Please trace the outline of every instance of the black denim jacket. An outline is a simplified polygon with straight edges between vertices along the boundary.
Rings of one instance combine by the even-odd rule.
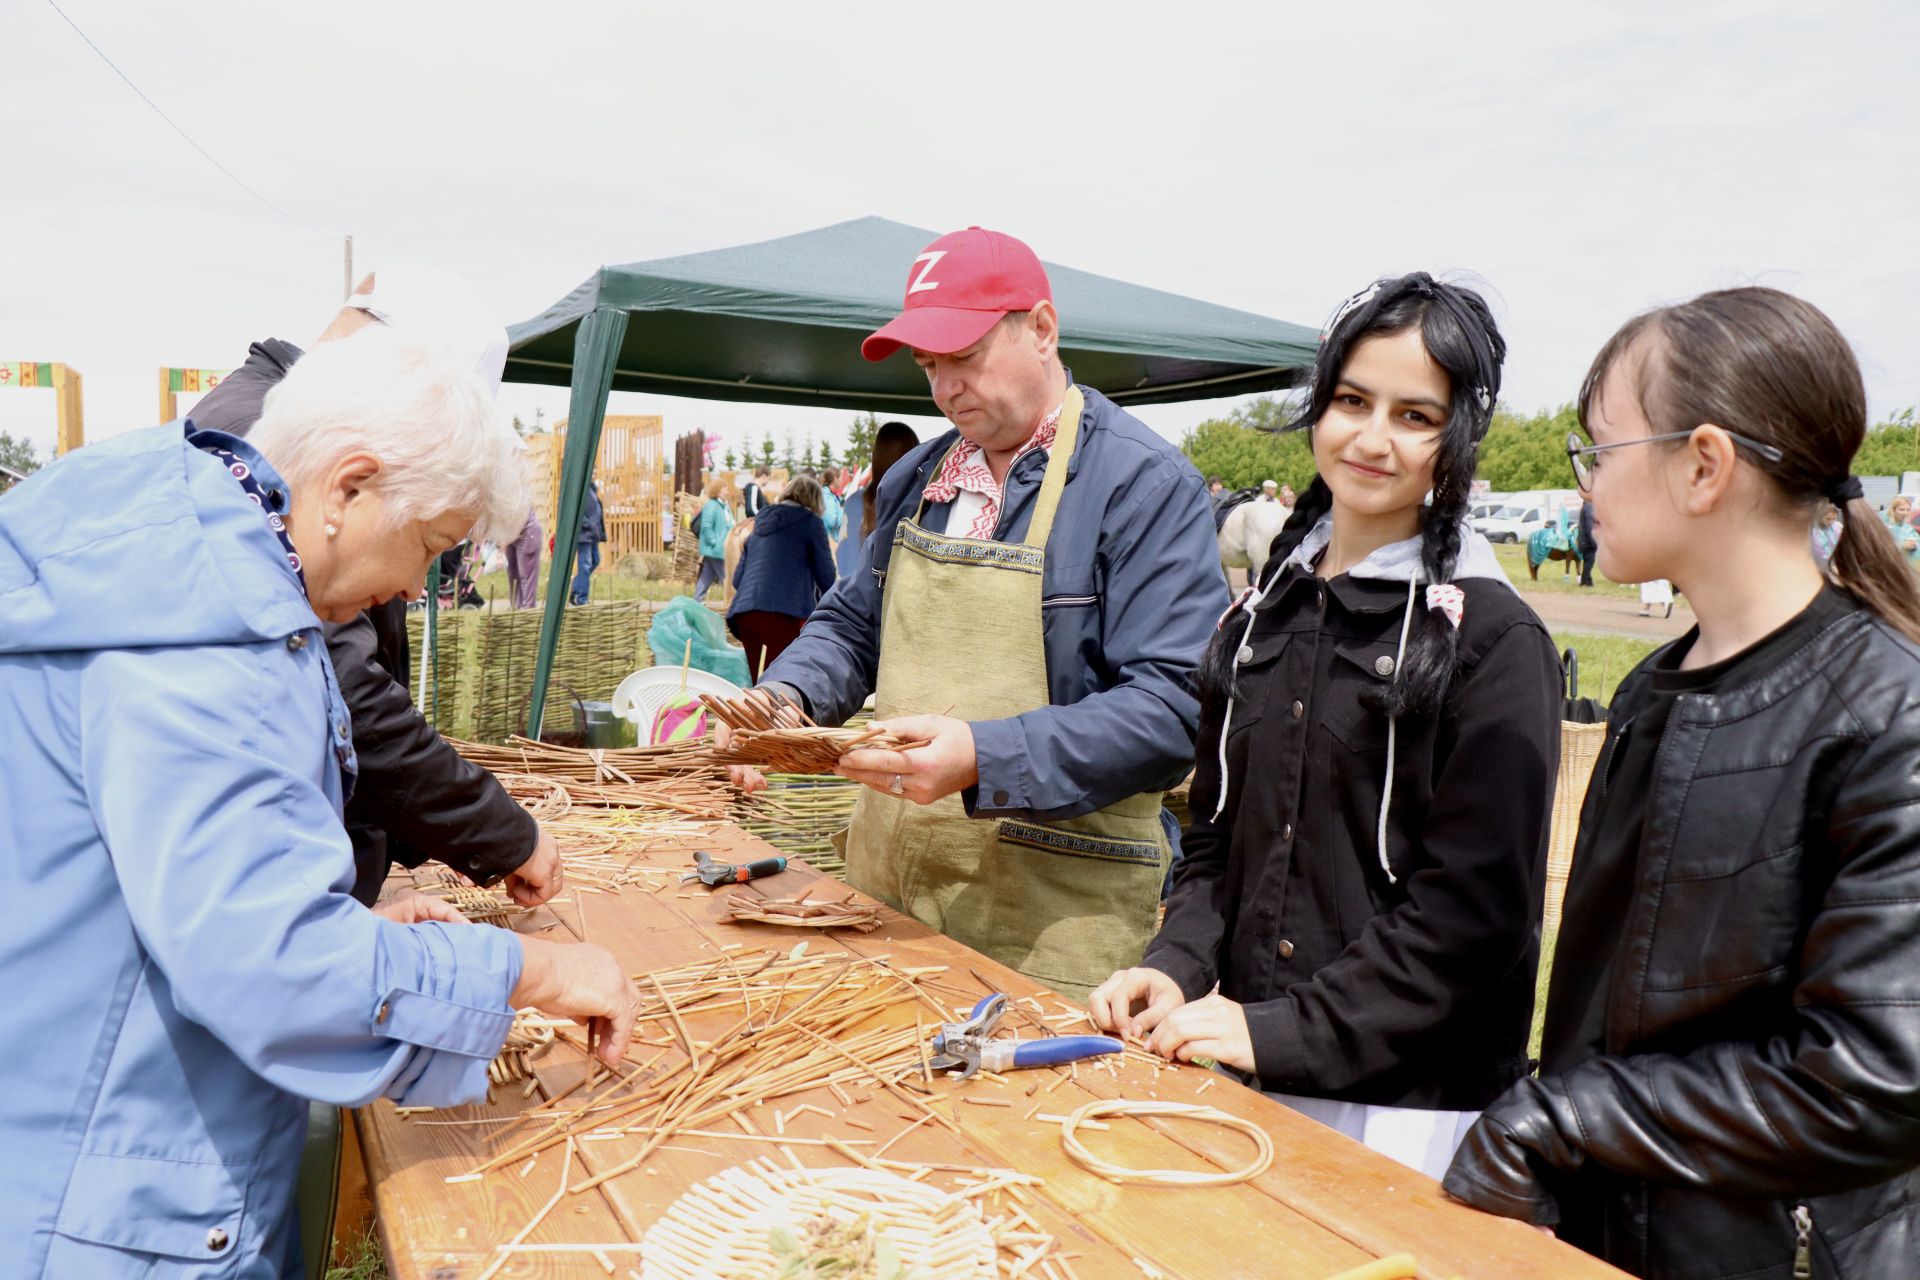
[[[1387,844],[1396,883],[1380,867],[1376,835],[1387,757],[1388,722],[1362,705],[1362,695],[1390,681],[1408,594],[1405,583],[1340,576],[1326,583],[1291,567],[1271,589],[1245,642],[1227,744],[1228,805],[1216,820],[1222,706],[1203,708],[1193,811],[1163,928],[1142,962],[1174,977],[1191,1000],[1213,987],[1245,1006],[1260,1084],[1268,1089],[1374,1104],[1466,1110],[1481,1107],[1526,1071],[1546,841],[1558,746],[1559,670],[1549,634],[1506,582],[1466,578],[1459,669],[1440,715],[1404,718],[1398,726]]]

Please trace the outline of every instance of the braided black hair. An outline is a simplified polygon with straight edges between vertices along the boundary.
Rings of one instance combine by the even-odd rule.
[[[1421,524],[1424,582],[1432,584],[1451,582],[1461,548],[1461,523],[1467,510],[1480,442],[1484,439],[1499,391],[1506,344],[1484,299],[1477,293],[1418,272],[1376,282],[1343,304],[1329,324],[1317,356],[1305,406],[1282,430],[1311,430],[1328,409],[1353,345],[1363,338],[1400,333],[1418,326],[1428,355],[1449,374],[1451,405],[1435,454],[1431,501],[1423,510]],[[1457,666],[1457,631],[1444,617],[1419,606],[1398,677],[1374,696],[1371,706],[1389,717],[1436,712],[1441,706]],[[1251,610],[1243,610],[1226,621],[1211,642],[1197,678],[1205,702],[1216,703],[1231,694],[1232,657],[1251,628]],[[1273,544],[1260,579],[1265,586],[1333,504],[1326,480],[1316,475]]]

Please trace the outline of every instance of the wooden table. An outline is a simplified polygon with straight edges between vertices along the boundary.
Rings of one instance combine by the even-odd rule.
[[[1622,1274],[1517,1222],[1484,1215],[1443,1198],[1435,1182],[1215,1073],[1193,1066],[1162,1070],[1130,1057],[1112,1075],[1087,1063],[1045,1096],[1044,1112],[1062,1114],[1098,1097],[1195,1101],[1255,1121],[1273,1137],[1278,1158],[1258,1179],[1225,1188],[1170,1188],[1116,1185],[1081,1169],[1064,1154],[1058,1124],[1023,1118],[1035,1105],[1028,1088],[1055,1084],[1057,1069],[1009,1073],[1005,1084],[937,1078],[938,1108],[958,1122],[958,1134],[924,1123],[892,1147],[890,1158],[1011,1168],[1043,1178],[1027,1210],[1058,1239],[1076,1277],[1218,1277],[1327,1277],[1387,1254],[1413,1253],[1423,1280],[1597,1280]],[[355,1115],[393,1280],[473,1280],[556,1193],[563,1153],[559,1147],[470,1183],[446,1183],[496,1152],[487,1135],[506,1128],[500,1121],[542,1100],[503,1086],[492,1103],[404,1116],[384,1100]],[[567,888],[553,905],[519,919],[517,928],[549,937],[580,936],[608,948],[635,974],[713,957],[729,944],[884,955],[901,964],[950,966],[944,980],[978,993],[988,982],[1016,999],[1032,995],[1051,1013],[1063,1004],[1037,984],[894,912],[870,934],[717,923],[719,895],[676,885],[652,892],[637,884],[610,894]],[[781,1156],[772,1135],[766,1142],[683,1138],[654,1153],[643,1167],[559,1202],[527,1243],[633,1242],[688,1187],[751,1157]],[[1123,1119],[1084,1139],[1104,1155],[1141,1167],[1184,1168],[1239,1167],[1252,1149],[1244,1135],[1188,1121]],[[785,1098],[755,1111],[770,1136],[772,1109],[786,1110],[785,1137],[888,1139],[912,1118],[899,1101],[877,1089],[851,1109],[824,1090]],[[498,1272],[500,1278],[605,1276],[601,1262],[587,1253],[521,1253]],[[770,846],[731,827],[674,851],[648,851],[644,861],[666,865],[700,847],[733,862],[772,855]],[[638,1154],[640,1138],[579,1142],[575,1180]],[[538,1079],[549,1096],[575,1084],[585,1069],[583,1055],[562,1044],[540,1061]],[[753,882],[767,896],[789,896],[822,877],[797,863],[780,876]],[[826,1147],[787,1144],[803,1163],[825,1167],[850,1164]],[[607,1254],[617,1276],[639,1275],[639,1253]],[[836,1114],[834,1121],[790,1108],[806,1101]],[[971,1103],[972,1097],[1012,1102],[1006,1107]],[[873,1127],[865,1132],[843,1124],[848,1116]],[[716,1020],[692,1034],[716,1035]],[[1011,1014],[1001,1031],[1023,1029]]]

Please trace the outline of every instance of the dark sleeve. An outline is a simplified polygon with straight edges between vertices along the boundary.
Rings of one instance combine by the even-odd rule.
[[[246,361],[200,399],[187,415],[198,429],[220,431],[244,438],[262,415],[265,397],[281,381],[290,365],[300,357],[300,350],[275,339],[252,345]]]
[[[1145,954],[1141,965],[1159,970],[1175,980],[1189,1001],[1204,997],[1217,982],[1217,956],[1227,928],[1228,900],[1227,862],[1231,839],[1234,806],[1230,804],[1218,818],[1214,816],[1221,775],[1218,757],[1222,722],[1219,708],[1211,703],[1203,706],[1196,746],[1195,777],[1189,794],[1190,824],[1181,839],[1181,851],[1161,928]]]
[[[743,539],[740,545],[739,554],[731,581],[731,585],[737,590],[741,585],[745,569],[752,551],[752,546],[755,539],[750,535]]]
[[[1821,855],[1836,867],[1802,944],[1790,1011],[1748,1040],[1710,1043],[1687,1052],[1596,1057],[1560,1075],[1520,1081],[1485,1111],[1464,1142],[1443,1184],[1449,1194],[1488,1211],[1551,1226],[1560,1219],[1558,1187],[1589,1160],[1623,1178],[1710,1188],[1723,1195],[1776,1197],[1873,1185],[1912,1169],[1920,1139],[1920,931],[1913,927],[1912,904],[1920,901],[1920,783],[1914,734],[1891,729],[1871,737],[1839,788]]]
[[[347,816],[353,821],[385,830],[394,859],[412,867],[432,858],[485,885],[500,879],[526,861],[538,839],[537,823],[486,770],[462,758],[417,712],[406,689],[383,662],[373,621],[364,613],[351,622],[326,626],[329,653],[351,716],[359,774]]]
[[[1173,786],[1190,767],[1199,708],[1190,681],[1228,596],[1202,482],[1189,466],[1166,461],[1134,482],[1104,514],[1101,533],[1100,658],[1112,674],[1109,686],[1069,705],[1049,705],[1005,719],[971,722],[980,781],[962,794],[969,816],[1049,821],[1086,814],[1128,797]]]
[[[799,637],[768,667],[761,684],[780,684],[782,695],[794,698],[811,717],[824,725],[839,725],[858,710],[873,691],[877,677],[882,581],[897,523],[911,514],[923,484],[922,468],[931,466],[935,448],[944,450],[946,437],[912,451],[887,471],[875,495],[876,531],[863,545],[855,571],[831,589],[808,618]]]
[[[1536,623],[1520,621],[1499,634],[1450,697],[1452,745],[1439,769],[1421,832],[1422,864],[1404,880],[1405,901],[1368,921],[1359,938],[1332,962],[1276,1000],[1247,1004],[1245,1011],[1259,1078],[1267,1089],[1340,1090],[1446,1047],[1433,1042],[1433,1030],[1508,976],[1533,948],[1558,750],[1559,710],[1558,669],[1548,635]]]
[[[809,550],[810,566],[813,578],[819,594],[823,595],[832,589],[837,577],[832,546],[823,521],[816,519],[815,524],[810,527]]]

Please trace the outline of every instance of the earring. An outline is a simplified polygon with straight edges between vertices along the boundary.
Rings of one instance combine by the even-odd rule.
[[[338,532],[338,528],[336,524],[330,521],[325,524],[324,529],[325,535],[330,538],[335,537]]]

